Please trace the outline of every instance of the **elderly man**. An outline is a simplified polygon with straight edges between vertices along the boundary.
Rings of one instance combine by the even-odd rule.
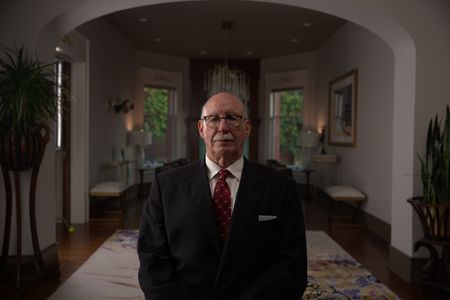
[[[204,105],[201,118],[198,123],[198,130],[206,145],[206,155],[204,159],[183,167],[164,172],[155,177],[148,200],[144,208],[138,243],[138,253],[140,261],[139,281],[147,299],[156,300],[299,300],[307,284],[306,272],[307,266],[305,233],[302,211],[294,181],[265,166],[249,161],[242,156],[245,139],[250,135],[251,125],[242,102],[231,94],[223,92],[211,97]]]

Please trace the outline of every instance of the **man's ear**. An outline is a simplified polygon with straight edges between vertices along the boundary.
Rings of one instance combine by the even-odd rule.
[[[204,122],[201,120],[199,120],[198,123],[198,129],[200,137],[204,138]]]
[[[251,120],[249,119],[247,119],[245,124],[245,128],[246,136],[249,137],[251,132]]]

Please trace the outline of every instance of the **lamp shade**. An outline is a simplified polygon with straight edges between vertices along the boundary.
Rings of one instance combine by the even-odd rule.
[[[133,144],[138,145],[148,145],[152,144],[152,133],[147,131],[139,130],[137,130],[132,132]]]
[[[302,131],[300,134],[300,145],[303,147],[317,147],[319,144],[319,134],[315,132],[313,132],[309,130],[310,131]]]

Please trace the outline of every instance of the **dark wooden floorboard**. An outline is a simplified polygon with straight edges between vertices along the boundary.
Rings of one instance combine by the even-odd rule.
[[[328,226],[328,204],[320,200],[316,200],[304,201],[305,221],[308,230],[323,230],[329,235],[378,279],[392,290],[402,299],[421,300],[433,300],[450,299],[450,295],[444,295],[432,290],[423,290],[416,284],[408,284],[387,268],[388,254],[388,244],[370,232],[357,228],[342,228],[330,230]],[[0,282],[0,299],[31,299],[35,300],[46,299],[87,260],[90,255],[119,227],[113,224],[106,225],[75,225],[76,231],[72,234],[68,233],[62,225],[58,224],[56,230],[61,275],[59,280],[43,279],[21,284],[20,296],[17,296],[13,282]],[[130,208],[125,219],[124,228],[138,228],[143,201],[137,201]]]

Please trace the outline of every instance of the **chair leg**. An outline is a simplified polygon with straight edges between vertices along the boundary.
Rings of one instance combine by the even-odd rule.
[[[122,205],[121,195],[113,197],[105,197],[91,196],[91,209],[90,218],[89,222],[95,224],[106,224],[119,223],[121,228],[123,228],[124,220],[124,211]],[[117,201],[117,203],[112,203],[109,201]]]
[[[358,216],[361,204],[360,202],[356,203],[355,204],[355,208],[351,218],[351,222],[354,224],[358,223],[357,222],[357,216]]]

